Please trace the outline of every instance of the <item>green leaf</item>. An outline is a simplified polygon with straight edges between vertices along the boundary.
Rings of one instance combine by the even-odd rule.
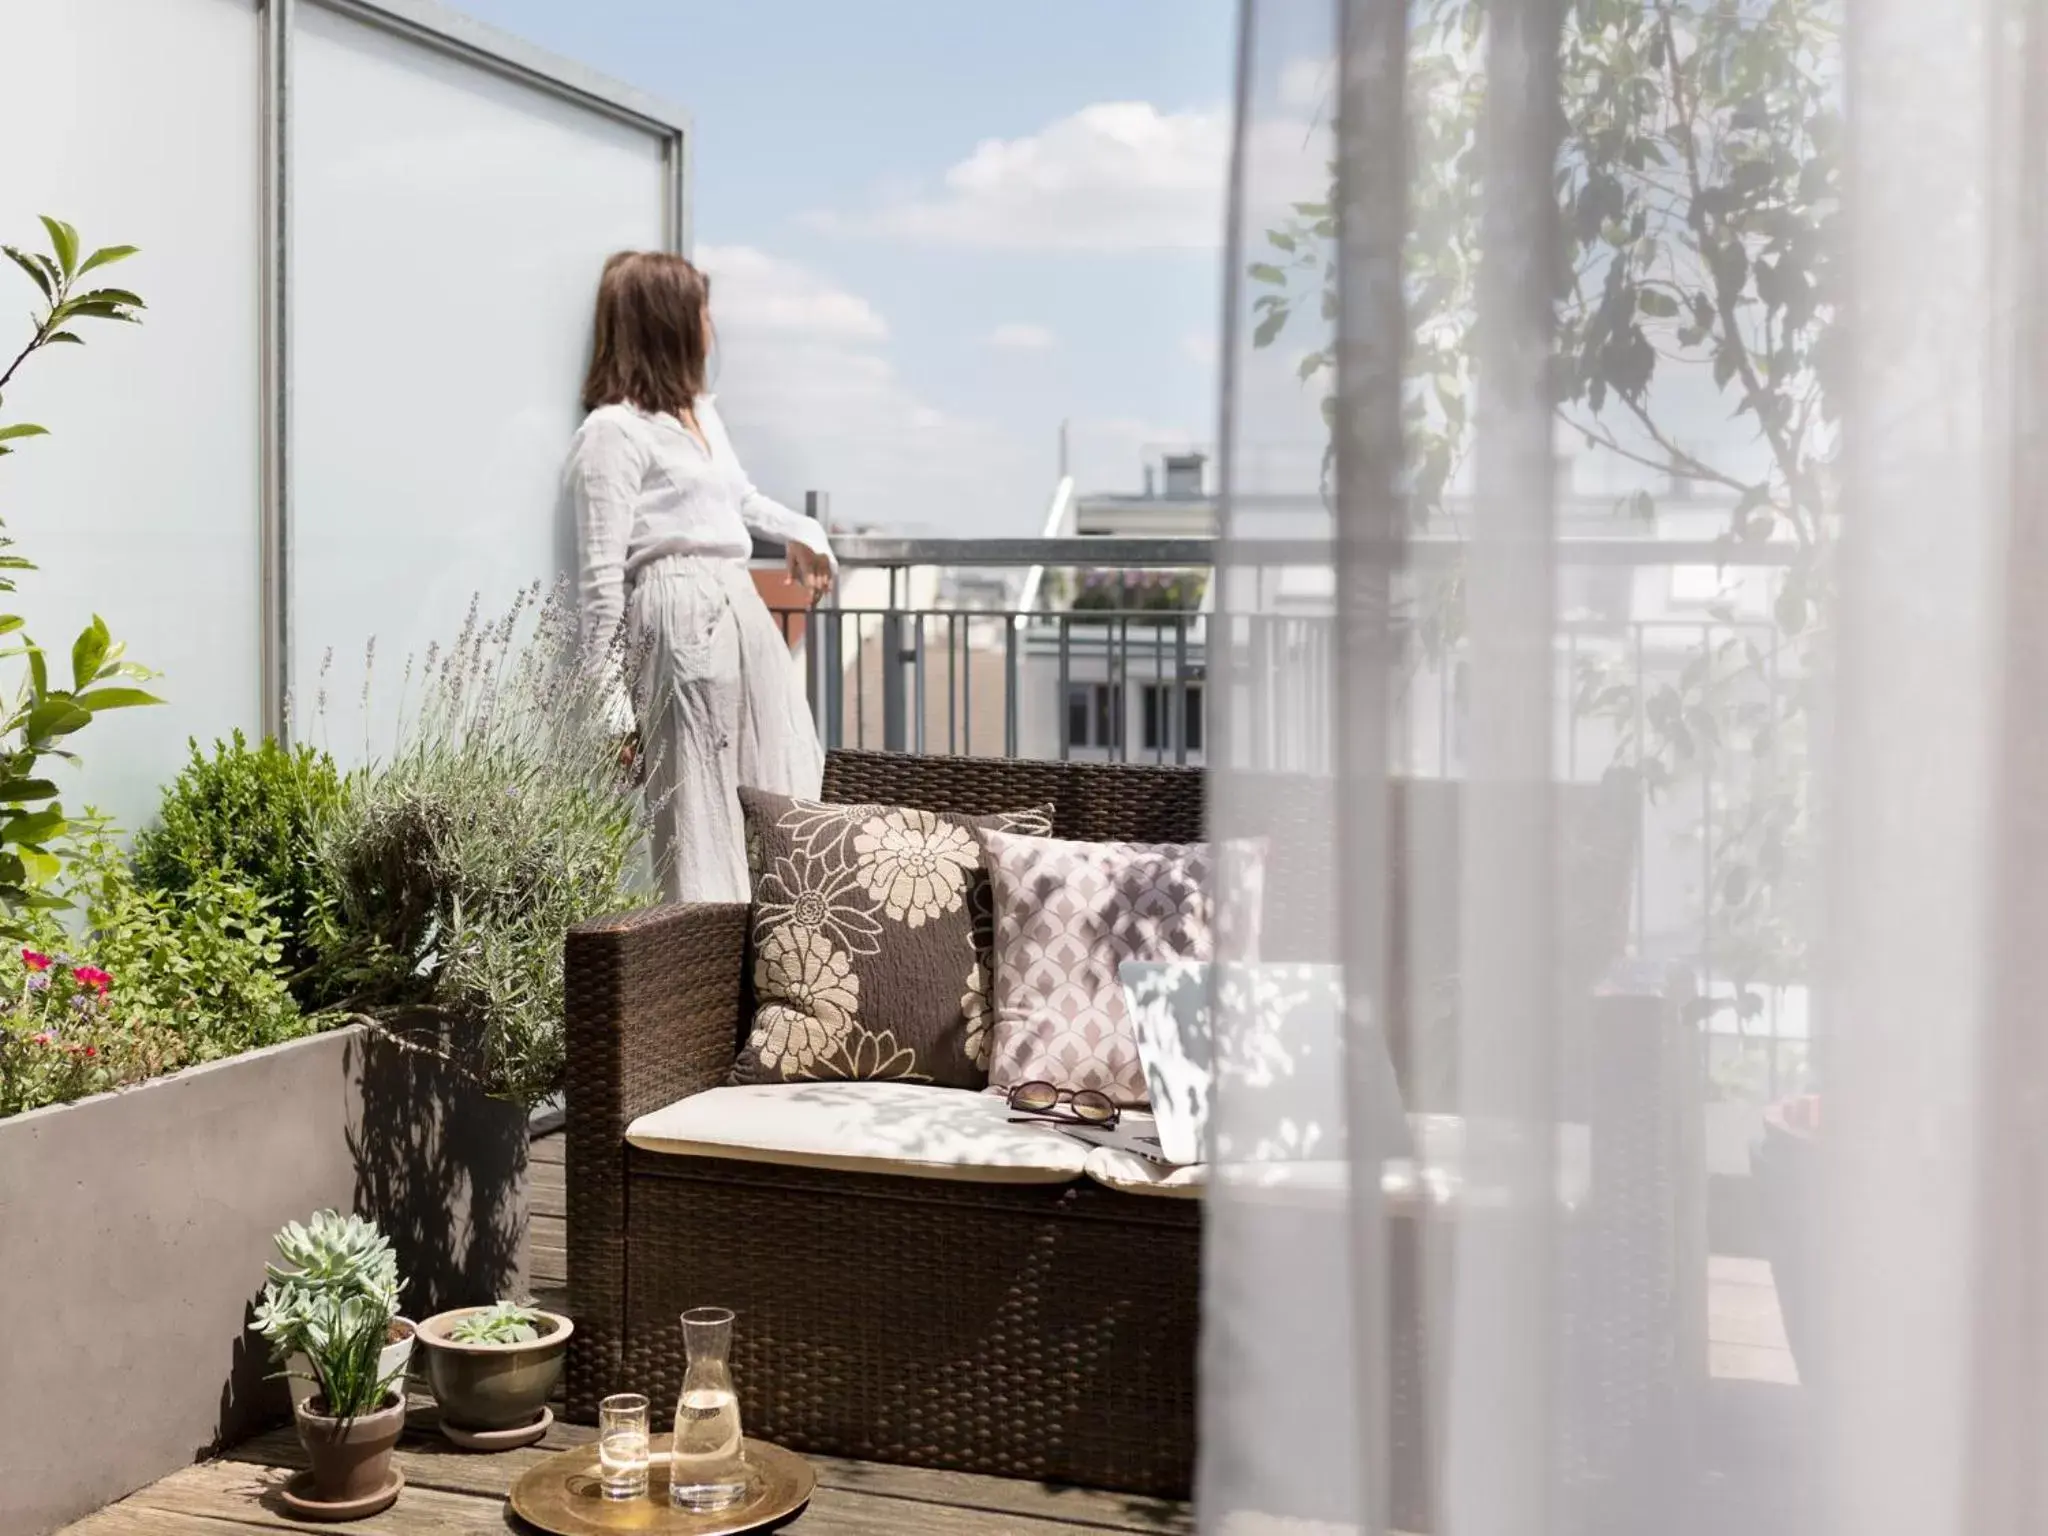
[[[1285,325],[1289,314],[1284,310],[1276,310],[1265,317],[1255,329],[1253,336],[1253,345],[1258,348],[1270,345]]]
[[[128,290],[115,288],[104,288],[90,291],[77,296],[76,302],[85,303],[94,303],[101,302],[137,308],[147,307],[139,296]]]
[[[12,246],[0,246],[0,252],[31,277],[47,301],[54,299],[54,289],[43,269],[27,254]]]
[[[111,687],[97,689],[77,694],[74,701],[78,706],[96,712],[112,709],[161,704],[161,699],[141,689]]]
[[[82,339],[74,333],[67,331],[58,331],[51,334],[45,338],[46,343],[59,343],[82,344]]]
[[[47,669],[47,663],[43,652],[39,647],[28,645],[26,651],[31,672],[32,688],[32,696],[39,701],[49,692]]]
[[[15,425],[0,427],[0,441],[44,435],[48,435],[46,428],[32,423],[20,423]]]
[[[14,804],[54,798],[60,791],[53,781],[37,778],[20,778],[10,779],[0,778],[0,804]]]
[[[103,618],[95,614],[92,623],[77,637],[72,648],[71,659],[74,689],[83,690],[96,676],[111,643],[111,635]]]
[[[31,885],[40,886],[55,878],[62,868],[62,862],[58,856],[34,847],[24,847],[20,852],[20,861],[23,868],[22,880]],[[61,909],[70,906],[69,902],[57,897],[32,897],[23,904],[44,909]],[[64,829],[60,827],[52,836],[60,836]]]
[[[1679,305],[1672,296],[1660,290],[1645,288],[1638,293],[1638,306],[1643,314],[1657,318],[1674,318],[1679,312]]]
[[[1252,263],[1248,269],[1248,275],[1256,281],[1277,285],[1284,285],[1287,280],[1283,271],[1277,266],[1270,263]]]
[[[44,214],[40,219],[49,235],[59,264],[66,277],[75,275],[78,252],[77,232],[73,226]]]
[[[64,696],[57,696],[45,700],[32,709],[24,728],[24,735],[32,742],[44,741],[77,731],[92,722],[91,712]]]
[[[101,248],[93,252],[78,268],[81,275],[104,265],[123,260],[137,252],[139,248],[132,245],[117,245]]]
[[[17,844],[40,845],[65,830],[66,818],[61,809],[56,807],[47,807],[34,811],[17,813],[0,823],[0,842]]]

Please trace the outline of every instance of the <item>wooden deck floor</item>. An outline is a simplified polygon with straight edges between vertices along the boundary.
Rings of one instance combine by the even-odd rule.
[[[1008,1480],[818,1459],[820,1487],[808,1511],[783,1529],[793,1536],[1098,1536],[1108,1533],[1189,1533],[1194,1527],[1185,1507],[1084,1490],[1058,1489]],[[314,1530],[285,1513],[276,1491],[305,1462],[294,1431],[284,1427],[238,1448],[225,1458],[189,1467],[65,1529],[72,1536],[231,1536],[252,1531]],[[431,1403],[417,1407],[397,1457],[408,1483],[396,1506],[377,1518],[334,1529],[374,1536],[451,1536],[527,1529],[511,1516],[504,1502],[516,1477],[550,1452],[588,1442],[593,1430],[558,1424],[541,1448],[493,1455],[466,1454],[448,1445],[438,1433]],[[566,1304],[566,1255],[562,1139],[558,1134],[535,1139],[531,1165],[531,1261],[535,1299],[552,1307]]]
[[[795,1536],[1078,1536],[1082,1533],[1187,1533],[1194,1528],[1185,1506],[988,1478],[819,1459],[820,1489],[809,1510],[785,1529]],[[188,1468],[68,1528],[76,1536],[236,1536],[236,1532],[313,1529],[285,1515],[275,1491],[304,1460],[294,1434],[287,1427],[245,1445],[223,1459]],[[419,1409],[398,1456],[408,1485],[397,1506],[380,1517],[348,1527],[371,1536],[445,1536],[522,1529],[504,1505],[512,1481],[549,1451],[587,1442],[592,1430],[558,1425],[542,1448],[493,1456],[470,1455],[450,1448],[435,1430],[431,1404]],[[1785,1344],[1767,1264],[1752,1259],[1717,1257],[1711,1262],[1707,1297],[1711,1392],[1742,1393],[1742,1421],[1756,1417],[1759,1389],[1774,1415],[1784,1409],[1783,1389],[1798,1380]],[[530,1202],[531,1269],[535,1296],[543,1305],[566,1306],[566,1208],[561,1136],[538,1137],[533,1145]],[[1746,1516],[1725,1526],[1759,1536],[1780,1527]]]
[[[1103,1536],[1107,1533],[1189,1533],[1194,1528],[1185,1508],[1091,1491],[1050,1488],[998,1479],[816,1459],[821,1484],[808,1510],[783,1530],[795,1536]],[[237,1532],[314,1530],[285,1513],[276,1491],[304,1461],[294,1431],[281,1428],[237,1449],[229,1457],[185,1469],[65,1529],[69,1536],[237,1536]],[[397,1457],[408,1482],[398,1502],[382,1515],[344,1527],[368,1536],[463,1536],[528,1529],[509,1514],[505,1499],[516,1478],[551,1452],[587,1442],[595,1432],[579,1426],[557,1426],[541,1448],[488,1455],[462,1453],[441,1440],[428,1404],[418,1409]]]

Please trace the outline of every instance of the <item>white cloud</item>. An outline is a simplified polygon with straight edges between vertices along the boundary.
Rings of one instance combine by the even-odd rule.
[[[888,336],[886,323],[867,301],[798,266],[747,246],[700,246],[694,259],[712,277],[712,310],[719,326],[737,325],[752,333],[799,336],[815,340],[879,342]]]
[[[1056,338],[1050,329],[1042,325],[1024,322],[1011,322],[996,326],[985,339],[988,344],[999,348],[1028,351],[1050,349],[1055,343]]]
[[[1181,353],[1185,359],[1205,368],[1214,368],[1218,362],[1219,350],[1217,338],[1213,333],[1205,331],[1187,333],[1181,340]]]
[[[837,232],[892,237],[936,244],[994,248],[1115,252],[1214,249],[1223,238],[1231,144],[1231,115],[1225,106],[1168,112],[1149,102],[1095,103],[1023,137],[985,140],[947,170],[937,188],[885,190],[876,206],[860,214],[814,213],[812,222]],[[1262,113],[1248,140],[1249,216],[1266,221],[1289,201],[1323,194],[1330,148],[1314,103],[1328,64],[1308,59],[1287,67],[1278,112]]]
[[[829,492],[833,519],[842,526],[894,527],[964,535],[1026,531],[1033,527],[1052,476],[1050,446],[1026,442],[1010,427],[963,418],[921,399],[898,375],[886,351],[887,324],[868,302],[820,273],[749,246],[701,248],[697,256],[713,277],[713,305],[720,333],[714,388],[750,476],[769,494],[798,507],[807,489]]]
[[[1116,250],[1213,247],[1221,233],[1229,142],[1228,114],[1221,110],[1166,112],[1147,102],[1096,103],[1022,138],[984,140],[945,173],[941,190],[925,195],[899,196],[870,214],[849,220],[826,216],[832,226],[934,242],[979,246]]]

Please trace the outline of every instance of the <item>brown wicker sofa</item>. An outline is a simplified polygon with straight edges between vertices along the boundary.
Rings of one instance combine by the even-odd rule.
[[[678,1313],[711,1300],[740,1312],[733,1365],[748,1431],[802,1451],[1186,1497],[1193,1477],[1202,1230],[1201,1202],[1126,1193],[1081,1178],[1057,1185],[948,1182],[644,1151],[625,1140],[632,1121],[726,1081],[748,1004],[745,905],[662,906],[582,926],[569,936],[567,956],[569,1305],[579,1327],[569,1360],[568,1413],[588,1421],[603,1394],[631,1389],[672,1401],[684,1363]],[[1627,1460],[1636,1425],[1670,1418],[1666,1401],[1684,1355],[1684,1275],[1669,1188],[1684,1166],[1671,1011],[1656,996],[1607,989],[1587,1010],[1585,1119],[1591,1128],[1592,1199],[1566,1264],[1575,1273],[1614,1274],[1611,1296],[1600,1291],[1588,1389],[1614,1401],[1614,1443],[1583,1448],[1590,1461]],[[1194,769],[834,752],[828,758],[823,796],[977,814],[1052,801],[1060,837],[1192,842],[1204,834],[1203,776]],[[1426,1523],[1428,1479],[1414,1314],[1412,1234],[1396,1233],[1395,1517],[1413,1529]],[[1635,802],[1611,819],[1632,845]],[[1601,1187],[1606,1166],[1629,1169],[1625,1187]]]

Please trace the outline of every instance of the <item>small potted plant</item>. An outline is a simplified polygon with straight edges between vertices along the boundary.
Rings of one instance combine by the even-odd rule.
[[[464,1448],[494,1450],[534,1443],[544,1436],[553,1419],[546,1403],[560,1379],[573,1326],[568,1318],[527,1305],[503,1301],[490,1306],[455,1309],[429,1318],[419,1326],[427,1382],[440,1408],[443,1433]]]
[[[290,1222],[273,1239],[283,1263],[267,1265],[267,1281],[255,1323],[284,1365],[295,1407],[314,1391],[314,1372],[297,1339],[303,1334],[306,1315],[317,1297],[324,1295],[365,1297],[384,1307],[390,1319],[378,1366],[384,1374],[402,1378],[413,1352],[416,1326],[396,1312],[403,1284],[391,1245],[375,1225],[359,1217],[327,1210],[315,1213],[307,1223]]]
[[[376,1296],[328,1291],[313,1295],[301,1314],[278,1322],[281,1336],[271,1341],[292,1348],[309,1363],[313,1392],[295,1405],[295,1424],[311,1465],[283,1489],[284,1502],[294,1513],[320,1520],[360,1519],[390,1506],[403,1486],[403,1474],[393,1463],[393,1451],[405,1425],[406,1401],[397,1387],[403,1368],[387,1369],[384,1364],[391,1310]]]

